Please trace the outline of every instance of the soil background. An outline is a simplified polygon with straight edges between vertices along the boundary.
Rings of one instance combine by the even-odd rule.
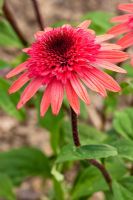
[[[5,151],[11,148],[27,145],[28,146],[34,146],[39,148],[47,154],[50,155],[52,152],[49,143],[49,134],[45,131],[37,126],[36,119],[36,112],[33,108],[26,111],[28,116],[26,122],[20,123],[14,118],[9,116],[0,109],[0,151]],[[64,20],[69,22],[74,21],[79,22],[81,17],[87,12],[92,11],[103,10],[109,12],[118,12],[116,9],[118,3],[126,3],[132,1],[122,0],[38,0],[39,7],[42,15],[45,26],[49,26],[54,23]],[[39,28],[35,17],[34,12],[32,5],[32,0],[6,0],[16,20],[19,27],[28,41],[32,41],[34,33],[39,30]],[[30,179],[25,181],[20,188],[16,190],[18,200],[41,200],[39,199],[47,200],[48,187],[49,189],[51,184],[48,181],[45,188],[41,188],[41,180],[37,178],[35,179]],[[16,56],[19,52],[14,49],[2,48],[0,46],[0,57],[8,61]],[[99,193],[94,195],[94,197],[90,200],[103,200],[103,197],[101,193]],[[96,126],[100,126],[100,122],[97,116],[95,116],[95,120]]]

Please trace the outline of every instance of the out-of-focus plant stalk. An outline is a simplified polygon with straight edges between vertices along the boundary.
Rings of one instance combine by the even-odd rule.
[[[44,28],[43,21],[39,8],[37,0],[32,0],[33,5],[35,12],[37,21],[39,25],[41,30],[45,29]]]
[[[16,33],[24,46],[27,46],[28,44],[27,40],[26,40],[18,26],[15,19],[14,18],[12,14],[8,5],[7,1],[6,0],[4,1],[3,10],[4,14],[6,18],[9,22]]]
[[[108,185],[111,191],[112,191],[112,179],[109,173],[106,169],[105,166],[96,160],[94,159],[89,159],[89,161],[88,159],[89,163],[99,169]],[[77,119],[77,115],[71,107],[70,106],[71,112],[71,123],[72,127],[73,141],[76,147],[79,147],[80,145],[80,141],[78,131]]]

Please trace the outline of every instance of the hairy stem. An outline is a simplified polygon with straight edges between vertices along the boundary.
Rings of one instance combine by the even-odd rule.
[[[71,111],[71,123],[72,129],[73,139],[75,146],[78,146],[76,147],[80,146],[80,142],[78,134],[78,129],[77,120],[77,116],[73,109],[70,107]]]
[[[32,0],[33,5],[35,12],[37,21],[39,25],[41,30],[45,29],[44,28],[43,21],[39,8],[37,0]]]
[[[104,165],[101,164],[101,163],[94,159],[89,159],[89,161],[88,159],[89,163],[99,169],[108,185],[110,189],[111,191],[112,189],[112,181],[111,177],[109,173],[106,169]],[[73,109],[70,106],[71,112],[71,123],[72,127],[73,141],[75,145],[75,146],[79,147],[80,145],[80,141],[78,132],[77,117],[77,116]]]
[[[25,38],[19,28],[12,14],[8,5],[7,1],[6,0],[4,1],[3,10],[4,14],[6,18],[9,22],[16,33],[24,46],[27,46],[28,44],[27,40]]]

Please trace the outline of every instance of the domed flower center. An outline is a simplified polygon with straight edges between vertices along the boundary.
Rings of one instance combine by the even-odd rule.
[[[48,40],[45,45],[46,45],[46,48],[47,50],[57,54],[57,55],[61,54],[59,55],[64,55],[72,46],[74,43],[73,38],[71,36],[64,34],[59,34],[57,35],[56,35],[50,38],[48,38]]]
[[[44,77],[45,82],[47,82],[47,80],[51,80],[52,78],[56,78],[62,80],[62,82],[64,82],[71,76],[71,72],[75,72],[81,68],[82,71],[84,67],[88,67],[89,63],[95,61],[97,54],[98,53],[101,46],[95,43],[95,36],[84,30],[80,28],[73,28],[70,26],[64,26],[66,27],[56,28],[54,29],[45,33],[41,36],[40,36],[38,40],[33,44],[29,54],[30,55],[28,67],[29,76],[32,77]]]
[[[72,49],[74,45],[74,41],[72,37],[70,36],[72,35],[67,34],[65,32],[59,33],[58,33],[54,35],[52,35],[49,39],[49,36],[45,44],[45,49],[48,54],[50,53],[52,57],[55,57],[59,63],[61,67],[68,66],[69,66],[69,61],[71,58],[71,56],[69,50],[71,50]],[[54,69],[54,66],[51,67]]]

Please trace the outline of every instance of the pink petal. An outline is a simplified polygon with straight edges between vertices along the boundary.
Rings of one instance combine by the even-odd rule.
[[[133,12],[133,3],[128,3],[130,4],[119,4],[118,9],[129,12]]]
[[[46,89],[45,88],[44,94],[42,98],[40,109],[40,113],[42,117],[44,116],[48,109],[50,105],[51,99],[51,85],[49,84]]]
[[[104,68],[110,70],[115,71],[121,73],[127,73],[126,70],[120,67],[119,67],[116,65],[104,60],[96,60],[93,64],[93,66],[98,67]]]
[[[63,28],[65,27],[68,28],[72,26],[69,24],[65,24],[62,26]]]
[[[9,92],[10,94],[15,92],[19,90],[23,85],[29,81],[29,78],[27,72],[23,74],[12,84],[13,85],[9,88]]]
[[[57,81],[53,81],[52,83],[51,90],[51,102],[52,112],[55,116],[56,115],[59,113],[60,108],[62,104],[64,92],[64,88],[61,82],[56,80]]]
[[[114,36],[111,34],[103,34],[105,35],[96,36],[96,42],[99,43],[100,43],[113,38]]]
[[[104,72],[99,70],[100,69],[94,68],[90,70],[90,73],[94,75],[93,76],[97,79],[98,79],[99,82],[107,89],[114,92],[119,92],[121,89],[117,82],[110,76]]]
[[[123,34],[131,30],[129,29],[131,28],[129,28],[127,23],[122,23],[124,24],[120,24],[113,27],[107,32],[110,34],[112,34],[116,36],[120,34]]]
[[[22,51],[25,53],[30,53],[28,52],[32,49],[29,47],[28,48],[24,48]]]
[[[133,32],[131,32],[127,34],[117,41],[117,45],[118,43],[121,47],[122,46],[123,49],[128,47],[132,45],[133,45]]]
[[[43,31],[47,32],[53,30],[53,28],[51,27],[47,27],[43,29],[45,30]]]
[[[87,29],[90,24],[91,24],[91,20],[86,20],[84,21],[78,25],[78,27],[83,29]]]
[[[129,55],[125,52],[120,51],[116,50],[112,50],[106,51],[108,50],[103,50],[102,52],[102,50],[98,53],[97,57],[98,59],[102,59],[115,63],[124,61],[128,59],[129,57]]]
[[[87,32],[93,35],[95,35],[95,31],[91,29],[86,29]]]
[[[34,34],[34,38],[37,40],[38,39],[43,35],[44,35],[44,31],[39,31]]]
[[[120,45],[108,43],[102,43],[100,51],[101,50],[121,50],[122,48]]]
[[[111,21],[112,22],[126,22],[131,18],[129,17],[133,17],[133,14],[124,14],[126,15],[117,16],[112,18]]]
[[[67,82],[65,89],[66,89],[66,94],[69,102],[74,111],[78,114],[80,113],[80,109],[78,97],[73,88],[74,87],[72,87],[70,82]]]
[[[70,80],[71,83],[73,88],[77,94],[86,104],[90,104],[90,102],[88,94],[86,89],[76,75],[73,74]]]
[[[89,71],[83,76],[85,77],[81,78],[84,83],[85,83],[87,87],[96,92],[97,92],[104,97],[108,96],[107,95],[106,91],[103,85],[93,76],[92,75]]]
[[[39,78],[37,79],[32,80],[29,84],[25,89],[22,94],[19,102],[17,106],[18,110],[19,109],[30,99],[31,99],[31,96],[32,98],[41,86],[43,81],[43,79]]]
[[[19,65],[8,73],[6,76],[6,78],[10,78],[20,73],[26,69],[27,61]]]

